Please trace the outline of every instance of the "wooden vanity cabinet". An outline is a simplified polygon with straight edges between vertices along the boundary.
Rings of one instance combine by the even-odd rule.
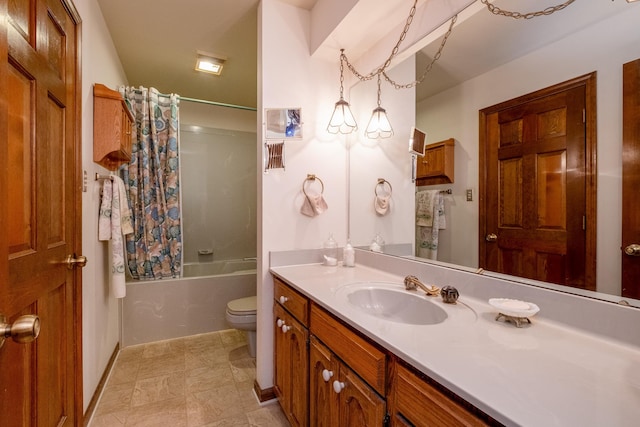
[[[500,425],[482,419],[460,402],[442,391],[422,374],[396,361],[390,394],[388,398],[391,415],[391,426],[440,427],[477,426]]]
[[[296,427],[308,425],[309,367],[309,356],[308,345],[309,341],[307,299],[280,281],[274,278],[275,288],[274,318],[275,324],[274,344],[275,348],[274,381],[274,390],[282,408],[291,425]]]
[[[330,427],[337,426],[346,427],[383,426],[386,414],[386,402],[352,370],[339,360],[334,353],[325,346],[315,337],[311,335],[310,354],[310,427]]]
[[[123,98],[118,91],[112,90],[101,84],[95,84],[93,89],[94,99],[94,122],[93,161],[110,170],[114,170],[121,164],[129,162],[131,157],[134,118]]]
[[[425,146],[425,155],[416,157],[416,185],[419,186],[441,184],[454,183],[454,146],[456,141],[452,138]]]

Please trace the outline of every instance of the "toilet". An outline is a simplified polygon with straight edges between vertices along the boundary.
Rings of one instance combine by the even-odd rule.
[[[233,328],[246,331],[248,340],[249,353],[251,357],[256,357],[256,328],[257,296],[251,296],[230,301],[227,303],[226,314],[226,319],[229,325]]]

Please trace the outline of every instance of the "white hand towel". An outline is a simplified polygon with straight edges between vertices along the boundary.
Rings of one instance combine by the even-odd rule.
[[[101,241],[106,241],[111,239],[111,219],[112,201],[113,193],[111,180],[106,179],[103,180],[102,195],[102,199],[99,211],[98,234],[98,239]]]
[[[120,206],[120,220],[122,235],[132,234],[134,230],[133,229],[132,213],[128,203],[128,200],[125,185],[122,179],[113,175],[114,187],[117,186],[117,190],[119,194]]]
[[[328,206],[322,195],[323,194],[318,194],[312,191],[307,190],[303,204],[300,211],[302,214],[310,217],[314,217],[321,214],[328,209]]]
[[[122,298],[126,296],[126,288],[124,270],[124,252],[121,223],[121,207],[120,192],[115,188],[113,192],[113,196],[111,212],[111,236],[112,240],[111,244],[112,256],[112,291],[115,298]],[[127,203],[125,198],[124,203]]]
[[[387,214],[389,210],[390,204],[390,195],[376,195],[375,198],[374,203],[374,207],[377,214],[383,216]]]
[[[433,214],[437,195],[440,194],[438,190],[426,190],[424,191],[420,191],[416,193],[416,225],[421,226],[431,227],[433,223]]]

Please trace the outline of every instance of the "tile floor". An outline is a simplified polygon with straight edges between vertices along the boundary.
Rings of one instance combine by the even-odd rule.
[[[252,390],[255,378],[255,359],[249,356],[245,334],[236,330],[222,331],[128,347],[120,352],[95,411],[89,427],[151,426],[193,427],[238,426],[266,426],[270,427],[289,426],[277,402],[260,406]]]

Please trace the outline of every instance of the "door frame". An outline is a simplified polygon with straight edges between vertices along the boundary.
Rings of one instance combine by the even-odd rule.
[[[479,251],[479,267],[483,269],[486,265],[486,244],[485,237],[488,232],[486,225],[488,210],[486,193],[488,176],[487,170],[489,154],[486,120],[488,116],[509,108],[584,85],[585,91],[585,181],[586,192],[585,257],[585,283],[588,289],[595,290],[596,278],[597,184],[597,135],[596,122],[597,114],[596,83],[597,71],[588,74],[488,107],[479,111],[479,233],[478,237]]]

